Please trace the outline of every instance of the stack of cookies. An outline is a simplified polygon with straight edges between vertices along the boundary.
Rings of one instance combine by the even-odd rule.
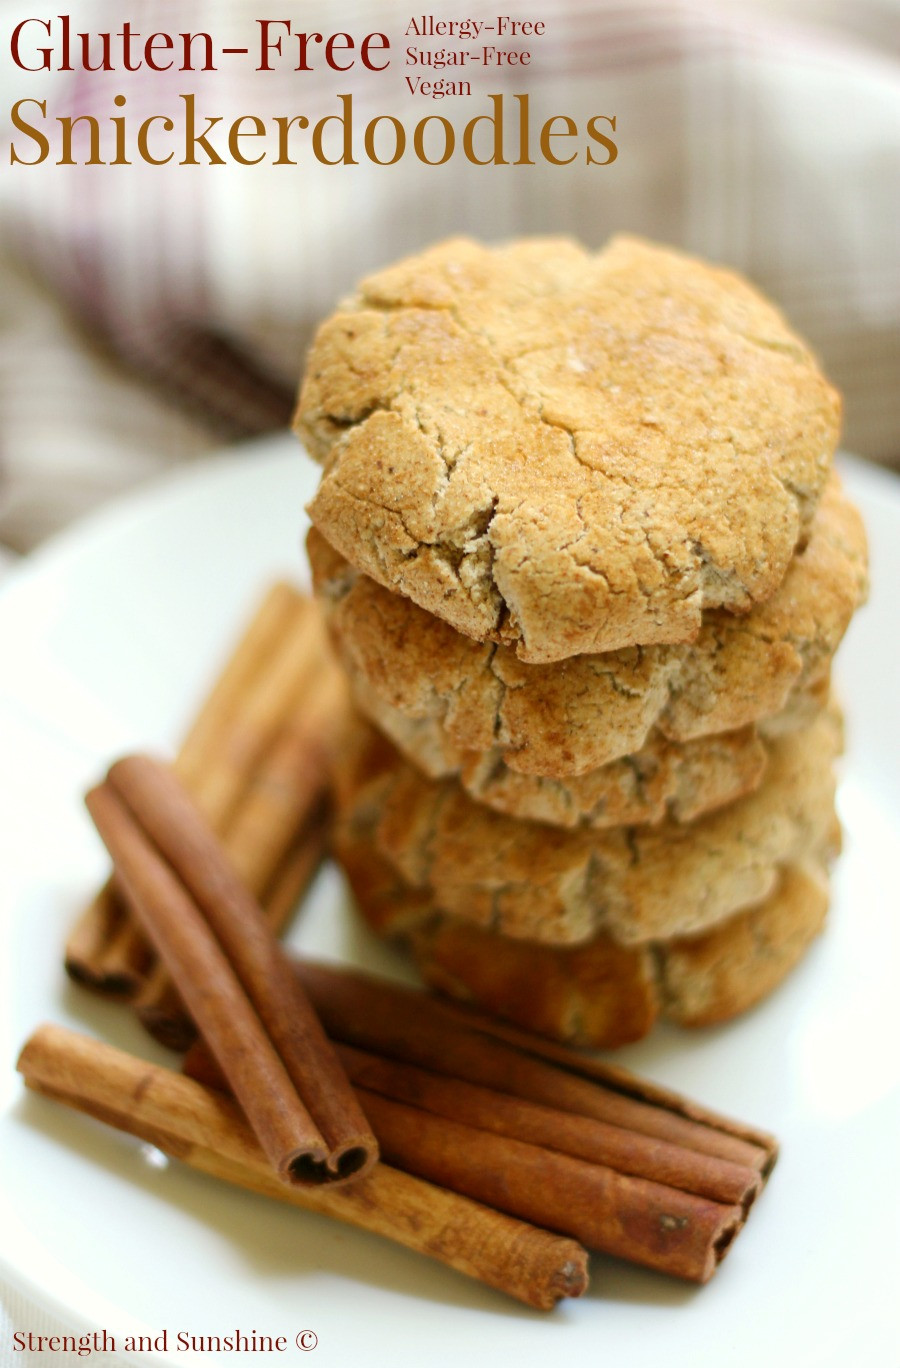
[[[841,744],[840,717],[828,691],[832,656],[866,588],[865,534],[832,469],[840,405],[808,350],[773,307],[736,275],[632,238],[619,238],[595,255],[566,240],[531,239],[492,249],[456,239],[374,275],[318,332],[301,394],[297,429],[325,471],[309,510],[312,574],[359,709],[338,771],[339,853],[364,916],[379,932],[406,942],[429,983],[524,1026],[581,1044],[614,1045],[637,1039],[662,1015],[691,1026],[723,1020],[751,1005],[783,978],[823,924],[829,863],[839,844],[832,766]]]

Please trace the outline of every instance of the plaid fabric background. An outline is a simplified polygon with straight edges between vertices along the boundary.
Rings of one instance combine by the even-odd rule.
[[[624,227],[742,268],[775,298],[814,344],[846,397],[846,444],[865,456],[900,463],[900,0],[601,0],[519,5],[515,13],[548,21],[527,74],[479,73],[471,101],[433,101],[405,93],[399,54],[408,14],[394,3],[309,1],[302,9],[303,27],[364,33],[382,27],[391,37],[395,59],[390,73],[339,81],[333,72],[253,72],[247,62],[208,73],[23,73],[7,67],[8,98],[46,98],[54,113],[110,115],[114,93],[126,93],[131,120],[178,106],[178,94],[194,88],[201,109],[221,115],[334,112],[338,90],[353,89],[359,127],[377,112],[396,113],[407,122],[435,112],[459,121],[484,109],[486,92],[529,89],[536,118],[566,111],[582,125],[592,113],[616,114],[619,157],[611,167],[476,167],[458,159],[434,169],[408,159],[393,167],[321,165],[300,153],[300,166],[6,167],[0,191],[5,247],[0,267],[3,320],[0,431],[0,542],[23,550],[95,502],[177,460],[195,459],[218,443],[285,424],[306,345],[317,321],[363,271],[452,231],[493,239],[529,232],[573,233],[592,246]],[[168,27],[212,30],[219,43],[246,43],[260,9],[246,0],[188,0]],[[124,11],[112,0],[75,1],[72,28],[117,30]],[[127,17],[144,34],[161,25],[158,0],[133,0]],[[25,13],[19,0],[0,0],[5,32]]]

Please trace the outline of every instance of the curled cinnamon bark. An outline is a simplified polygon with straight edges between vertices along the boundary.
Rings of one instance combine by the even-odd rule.
[[[154,952],[146,938],[130,917],[115,889],[113,882],[110,878],[95,895],[71,929],[66,943],[64,963],[69,976],[75,981],[112,997],[130,1000],[144,981],[153,964]]]
[[[283,858],[268,882],[260,901],[271,929],[276,935],[283,927],[317,873],[328,849],[331,825],[330,803],[324,802],[308,817],[294,844]],[[166,1047],[180,1052],[187,1050],[196,1037],[196,1029],[162,962],[158,961],[148,973],[133,1003],[138,1018],[152,1036]]]
[[[117,878],[130,907],[154,945],[277,1171],[288,1182],[342,1181],[370,1168],[377,1156],[377,1145],[344,1073],[306,997],[256,903],[229,866],[218,843],[171,771],[146,757],[130,757],[112,766],[106,783],[88,794],[87,806],[113,859]]]
[[[641,1178],[729,1206],[740,1206],[745,1215],[763,1186],[759,1173],[754,1169],[617,1126],[521,1098],[347,1046],[338,1047],[339,1056],[355,1086],[494,1134],[518,1140],[609,1168],[625,1176]]]
[[[30,1089],[137,1136],[192,1167],[223,1180],[301,1208],[317,1211],[391,1240],[453,1268],[537,1309],[551,1310],[561,1298],[580,1296],[587,1287],[587,1254],[577,1242],[541,1230],[381,1163],[356,1184],[309,1188],[286,1187],[276,1177],[235,1103],[172,1071],[149,1064],[108,1045],[60,1027],[44,1025],[35,1032],[22,1050],[18,1067]]]
[[[764,1178],[771,1170],[778,1149],[770,1136],[714,1114],[665,1089],[646,1083],[624,1070],[598,1065],[596,1077],[586,1077],[592,1062],[586,1058],[583,1071],[575,1073],[575,1051],[566,1051],[567,1063],[562,1067],[541,1057],[543,1041],[519,1031],[517,1044],[492,1036],[479,1019],[477,1027],[462,1024],[459,1014],[434,997],[351,970],[305,961],[295,968],[327,1032],[335,1040],[545,1105],[589,1117],[760,1172]]]
[[[296,904],[296,897],[275,896],[274,875],[308,828],[316,825],[326,791],[330,754],[344,717],[346,686],[329,654],[318,607],[287,583],[276,583],[268,590],[200,710],[177,755],[173,767],[229,851],[239,873],[263,905],[274,929],[280,930]],[[110,880],[76,921],[66,944],[65,965],[73,979],[112,996],[140,1001],[140,1009],[171,1040],[190,1037],[193,1028],[143,932],[128,914]]]
[[[520,1052],[546,1061],[574,1075],[594,1081],[635,1100],[658,1107],[719,1136],[739,1140],[745,1149],[734,1149],[727,1140],[711,1142],[732,1151],[733,1158],[743,1154],[749,1166],[757,1169],[765,1182],[778,1162],[779,1142],[771,1133],[741,1120],[723,1114],[675,1091],[589,1053],[525,1030],[466,1005],[442,999],[439,1004],[441,1012],[461,1025],[510,1045]]]
[[[764,1184],[759,1171],[619,1127],[544,1105],[527,1102],[515,1096],[347,1046],[338,1046],[337,1051],[355,1087],[466,1125],[608,1167],[623,1175],[642,1178],[729,1206],[739,1206],[745,1216]],[[184,1059],[183,1072],[208,1086],[228,1092],[227,1082],[202,1041],[195,1042]],[[367,1115],[372,1109],[371,1102],[365,1101]]]
[[[709,1280],[743,1224],[744,1214],[740,1207],[721,1204],[652,1181],[623,1175],[604,1165],[585,1162],[550,1149],[480,1130],[361,1089],[360,1093],[387,1162],[522,1219],[572,1237],[589,1247],[670,1275],[701,1283]]]
[[[396,1167],[578,1240],[589,1247],[691,1282],[708,1281],[746,1219],[746,1206],[716,1200],[664,1181],[665,1174],[703,1186],[731,1185],[748,1205],[760,1182],[757,1174],[714,1161],[586,1120],[529,1104],[503,1094],[344,1047],[340,1052],[375,1131],[384,1157]],[[185,1059],[185,1073],[212,1086],[228,1089],[201,1042]]]

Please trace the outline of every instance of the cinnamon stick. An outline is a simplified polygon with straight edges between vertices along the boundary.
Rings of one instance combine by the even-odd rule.
[[[386,1162],[500,1210],[575,1239],[594,1250],[601,1251],[682,1279],[703,1283],[711,1277],[745,1220],[741,1207],[721,1204],[647,1180],[623,1175],[603,1165],[590,1163],[532,1144],[480,1130],[362,1089],[358,1091],[377,1136]]]
[[[759,1171],[764,1178],[771,1168],[772,1152],[746,1127],[744,1136],[722,1128],[712,1115],[661,1089],[657,1090],[658,1101],[652,1098],[652,1084],[643,1096],[637,1079],[633,1090],[583,1077],[463,1024],[434,997],[351,970],[305,961],[295,968],[328,1034],[337,1041],[562,1110],[589,1117]],[[624,1081],[633,1077],[623,1071],[615,1076]]]
[[[592,1248],[689,1281],[708,1282],[745,1220],[745,1207],[709,1199],[660,1181],[635,1176],[596,1159],[598,1149],[595,1133],[586,1147],[588,1154],[575,1158],[559,1142],[561,1136],[580,1142],[577,1123],[585,1119],[534,1107],[498,1093],[351,1050],[341,1051],[386,1160],[398,1168],[575,1239]],[[184,1062],[189,1075],[219,1087],[223,1083],[200,1046]],[[614,1155],[630,1164],[653,1157],[623,1134],[616,1138]],[[670,1163],[681,1177],[680,1155],[663,1153],[657,1160],[661,1171]],[[567,1120],[577,1124],[566,1135]]]
[[[524,1053],[547,1061],[569,1072],[605,1085],[628,1096],[666,1109],[684,1118],[747,1143],[756,1153],[747,1157],[759,1171],[764,1180],[769,1177],[778,1159],[779,1148],[777,1138],[767,1131],[723,1114],[660,1084],[583,1051],[548,1038],[534,1034],[465,1004],[441,1000],[439,1006],[442,1012],[462,1025],[504,1042]]]
[[[763,1184],[758,1171],[583,1116],[525,1101],[514,1096],[348,1046],[337,1046],[337,1052],[354,1086],[493,1134],[522,1141],[606,1167],[626,1176],[639,1177],[729,1206],[740,1206],[745,1217]],[[185,1056],[183,1072],[206,1085],[228,1091],[227,1083],[202,1041],[197,1041]]]
[[[59,1027],[42,1025],[27,1042],[17,1064],[29,1088],[138,1137],[196,1169],[263,1195],[328,1215],[391,1240],[438,1261],[538,1309],[550,1310],[560,1298],[580,1295],[588,1284],[586,1251],[575,1242],[535,1228],[381,1163],[356,1184],[339,1187],[292,1189],[278,1182],[246,1123],[232,1102],[173,1072],[141,1061],[112,1047]]]
[[[337,1052],[353,1084],[360,1088],[490,1132],[611,1168],[623,1175],[642,1178],[726,1205],[740,1205],[745,1215],[763,1185],[757,1170],[597,1120],[528,1101],[508,1094],[343,1045]]]
[[[313,882],[324,860],[330,846],[332,819],[330,804],[326,802],[314,811],[293,845],[282,858],[262,896],[262,904],[271,928],[277,932],[287,921]]]
[[[112,767],[107,782],[87,795],[87,806],[113,859],[117,878],[132,910],[155,945],[191,1015],[207,1041],[266,1153],[285,1181],[314,1182],[342,1180],[366,1170],[377,1158],[377,1147],[344,1074],[288,966],[258,907],[228,866],[215,839],[170,770],[142,757],[133,757]]]
[[[287,625],[299,595],[286,583],[277,583],[270,588],[205,701],[184,740],[175,762],[186,782],[204,769],[232,712],[249,688],[254,676],[259,676]],[[106,993],[127,998],[136,994],[153,959],[153,949],[125,912],[110,879],[83,911],[71,932],[65,950],[65,967],[73,979]]]
[[[134,1009],[139,1020],[150,1035],[165,1048],[180,1053],[189,1049],[197,1038],[197,1028],[189,1015],[184,1003],[173,983],[164,963],[160,962],[148,976],[143,988],[134,1003]]]
[[[260,901],[270,928],[276,936],[288,920],[318,871],[328,848],[331,826],[330,804],[322,802],[308,820],[294,846],[282,860]],[[142,988],[134,1002],[134,1008],[140,1020],[151,1035],[166,1047],[181,1052],[187,1050],[196,1036],[196,1029],[163,964],[158,962],[147,974]]]
[[[266,676],[286,637],[290,635],[303,611],[306,601],[293,586],[285,582],[277,582],[271,585],[224,666],[183,739],[176,762],[179,774],[187,784],[204,773],[234,717],[241,715],[246,698]]]
[[[70,932],[65,948],[64,966],[73,980],[111,996],[129,1000],[134,996],[144,979],[153,960],[152,948],[130,919],[110,879],[97,893],[81,914]]]
[[[325,636],[316,606],[285,582],[271,586],[180,747],[174,766],[216,830],[228,839],[230,823],[239,823],[237,864],[248,863],[247,882],[260,897],[275,868],[320,800],[327,782],[326,742],[332,740],[344,709],[343,684],[325,649]],[[70,934],[64,960],[71,977],[105,993],[126,998],[172,996],[163,971],[153,969],[155,956],[140,928],[127,916],[110,880],[85,910]],[[306,725],[302,717],[307,692],[321,690],[330,681],[331,714],[321,717],[320,732],[306,754],[300,755],[296,736]],[[251,855],[246,836],[248,825],[271,834]],[[296,764],[293,773],[287,772],[287,753]],[[245,800],[251,811],[241,815]]]
[[[322,664],[310,680],[295,709],[257,769],[252,774],[225,834],[229,859],[245,884],[257,891],[266,888],[298,832],[310,822],[323,803],[324,781],[330,770],[336,743],[336,732],[344,713],[347,686],[338,671]]]
[[[276,740],[288,717],[293,714],[309,685],[322,668],[331,666],[323,624],[315,603],[298,596],[290,625],[273,656],[259,670],[255,686],[240,698],[240,706],[230,718],[230,723],[190,787],[199,807],[221,830],[225,830],[247,786],[248,778]],[[337,675],[334,667],[328,672]]]

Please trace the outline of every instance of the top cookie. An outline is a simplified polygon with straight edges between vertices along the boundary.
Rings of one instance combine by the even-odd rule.
[[[773,594],[815,509],[838,437],[839,402],[808,351],[775,309],[735,274],[635,239],[619,237],[595,255],[566,240],[532,238],[494,249],[455,239],[366,279],[357,295],[322,326],[312,347],[297,413],[296,428],[326,470],[309,512],[314,523],[352,564],[477,640],[509,643],[524,661],[543,662],[634,645],[692,640],[709,606],[744,612]]]

